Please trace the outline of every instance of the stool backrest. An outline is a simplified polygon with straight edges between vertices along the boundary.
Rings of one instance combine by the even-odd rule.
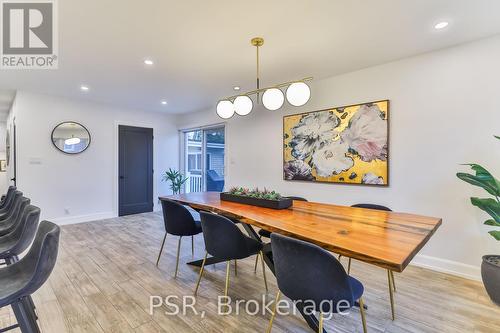
[[[33,241],[36,234],[40,216],[40,210],[37,206],[29,205],[23,208],[19,218],[19,223],[17,223],[13,231],[4,237],[8,237],[10,239],[15,241],[15,246],[9,251],[12,256],[18,256],[24,252],[30,245]]]

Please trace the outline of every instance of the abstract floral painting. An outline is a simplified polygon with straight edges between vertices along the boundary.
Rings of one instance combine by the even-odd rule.
[[[287,116],[283,117],[284,163],[284,180],[290,180],[373,185],[388,186],[388,134],[389,100],[380,101]]]

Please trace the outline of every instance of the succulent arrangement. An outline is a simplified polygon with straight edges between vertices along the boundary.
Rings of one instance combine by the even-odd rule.
[[[279,200],[283,197],[278,192],[274,191],[270,191],[265,188],[261,191],[257,188],[251,190],[247,188],[241,187],[232,187],[229,191],[228,193],[234,195],[263,199],[268,200]]]

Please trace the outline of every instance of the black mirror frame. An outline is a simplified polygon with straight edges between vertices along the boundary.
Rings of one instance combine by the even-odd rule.
[[[86,151],[89,147],[92,141],[92,137],[90,132],[85,126],[78,122],[74,121],[63,121],[55,126],[52,131],[50,137],[50,139],[53,145],[58,151],[68,155],[77,155],[82,153]],[[74,153],[67,152],[63,150],[62,150],[54,143],[53,138],[54,132],[61,124],[72,123],[77,124],[85,129],[89,136],[89,138],[88,145],[82,151]]]

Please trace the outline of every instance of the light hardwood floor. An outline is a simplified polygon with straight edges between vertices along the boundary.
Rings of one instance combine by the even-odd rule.
[[[159,269],[154,265],[164,233],[163,220],[159,213],[150,213],[62,227],[60,252],[57,265],[49,280],[34,296],[43,333],[88,332],[265,332],[271,314],[251,316],[247,314],[217,316],[217,296],[223,293],[226,265],[220,264],[207,268],[200,287],[196,309],[207,314],[203,317],[189,313],[184,316],[168,316],[163,313],[167,308],[149,313],[150,296],[192,295],[198,274],[198,269],[184,264],[192,259],[190,238],[183,239],[178,279],[174,279],[175,259],[178,238],[168,235]],[[396,321],[391,321],[386,270],[354,261],[351,274],[361,280],[365,286],[365,302],[368,306],[367,321],[369,332],[500,332],[500,308],[493,305],[485,293],[480,283],[411,266],[396,276]],[[232,268],[229,295],[234,299],[260,299],[265,291],[260,267],[254,274],[254,257],[238,262],[238,275]],[[349,316],[336,315],[325,323],[329,332],[362,332],[359,310],[353,309]],[[276,317],[273,332],[311,332],[300,316],[289,315]],[[16,323],[11,308],[0,308],[0,327]],[[268,269],[269,292],[265,299],[273,300],[277,289],[275,280]],[[195,237],[195,259],[204,256],[203,239],[200,235]]]

